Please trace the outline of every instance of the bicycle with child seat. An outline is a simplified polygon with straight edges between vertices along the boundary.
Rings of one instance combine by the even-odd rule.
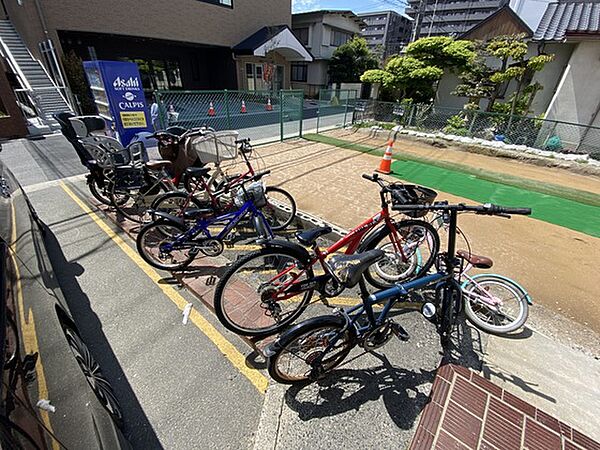
[[[469,240],[463,231],[457,226],[457,234],[463,237],[468,250],[458,250],[456,255],[464,261],[456,276],[462,290],[466,317],[474,325],[484,331],[495,334],[506,334],[519,329],[524,325],[528,317],[529,307],[533,302],[528,292],[518,283],[510,278],[503,275],[492,273],[481,273],[470,275],[469,272],[474,268],[485,270],[490,269],[493,265],[493,260],[489,257],[473,254]],[[449,216],[447,212],[441,212],[435,216],[431,222],[439,229],[447,229],[449,224]]]
[[[159,196],[151,203],[150,210],[165,212],[178,217],[186,217],[185,212],[190,209],[202,209],[211,208],[217,213],[221,213],[231,210],[234,206],[232,194],[244,181],[253,177],[256,172],[249,158],[253,150],[249,139],[235,140],[236,145],[239,145],[239,153],[243,158],[246,168],[243,173],[232,176],[225,175],[218,163],[212,173],[206,168],[191,167],[186,170],[183,177],[183,183],[188,192],[168,192]],[[265,191],[267,200],[267,204],[262,208],[262,212],[273,231],[283,230],[292,223],[296,215],[296,204],[291,194],[280,188],[268,186]]]
[[[404,283],[399,283],[388,289],[369,295],[362,295],[362,304],[346,309],[337,308],[334,315],[315,317],[302,322],[285,331],[277,340],[266,348],[265,353],[268,357],[268,368],[270,376],[277,382],[289,384],[319,379],[339,365],[357,344],[369,351],[379,348],[395,336],[404,342],[410,338],[405,329],[389,317],[390,310],[397,301],[410,301],[409,293],[430,286],[435,286],[435,303],[423,303],[422,314],[436,324],[442,346],[446,348],[450,340],[452,330],[462,305],[462,289],[455,276],[462,263],[455,250],[458,212],[470,212],[482,215],[492,215],[508,217],[512,214],[530,215],[531,210],[527,208],[509,208],[488,204],[479,206],[436,204],[432,205],[411,205],[395,206],[394,209],[404,212],[419,211],[438,211],[447,212],[449,217],[449,229],[447,251],[438,256],[438,272]],[[366,270],[372,261],[358,261],[347,273],[350,280]],[[381,313],[375,314],[373,305],[384,303]]]
[[[270,172],[266,170],[243,182],[235,195],[235,204],[240,209],[215,216],[212,209],[190,211],[195,216],[195,224],[191,227],[187,225],[184,219],[173,216],[163,212],[153,212],[154,221],[142,227],[137,237],[136,242],[137,249],[142,258],[149,264],[157,268],[167,270],[180,270],[186,267],[201,253],[210,257],[220,255],[224,249],[224,244],[240,221],[249,218],[254,227],[258,238],[269,239],[273,237],[272,231],[260,209],[266,202],[264,186],[260,179]],[[210,231],[216,227],[220,227],[218,234],[214,235]]]
[[[380,185],[381,210],[326,249],[321,249],[317,242],[318,238],[331,232],[331,227],[319,227],[296,234],[297,243],[280,240],[264,241],[262,249],[249,253],[235,261],[223,275],[216,286],[214,304],[217,316],[226,328],[238,334],[250,336],[265,336],[282,330],[303,313],[316,290],[322,300],[340,295],[346,288],[338,281],[333,265],[344,263],[351,255],[379,248],[384,255],[364,272],[365,279],[379,290],[400,281],[407,281],[426,273],[433,264],[439,249],[439,238],[432,224],[421,220],[397,220],[390,215],[390,203],[399,204],[410,203],[415,204],[428,203],[436,196],[435,192],[421,187],[386,182],[377,175],[363,175],[363,178]],[[315,275],[317,262],[322,266],[323,274]],[[344,255],[329,256],[344,248]],[[305,247],[313,249],[311,255]]]

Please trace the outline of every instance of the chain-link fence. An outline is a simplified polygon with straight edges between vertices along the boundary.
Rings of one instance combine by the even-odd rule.
[[[321,89],[320,91],[316,114],[316,129],[317,133],[326,130],[336,128],[340,128],[352,123],[352,119],[358,95],[357,90],[343,90],[339,89],[335,90]]]
[[[526,145],[537,149],[579,154],[600,153],[600,128],[565,122],[529,117],[442,107],[431,105],[408,105],[370,100],[358,100],[355,105],[352,123],[371,122],[398,123],[410,128],[426,132],[440,132],[451,135],[479,138],[492,141],[502,141],[508,144]]]
[[[294,90],[274,92],[270,91],[156,91],[156,98],[159,109],[159,122],[160,128],[176,125],[188,128],[207,126],[219,130],[239,130],[241,138],[250,138],[257,143],[268,142],[301,136],[303,112],[303,90]]]

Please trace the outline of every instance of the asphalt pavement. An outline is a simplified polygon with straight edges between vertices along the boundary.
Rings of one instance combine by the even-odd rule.
[[[115,390],[124,410],[125,432],[134,448],[248,448],[252,446],[264,398],[266,379],[258,370],[246,366],[243,357],[251,351],[241,339],[223,329],[202,303],[185,290],[170,286],[170,273],[161,273],[157,283],[147,268],[131,258],[123,248],[123,242],[135,255],[131,240],[125,235],[119,244],[120,232],[104,218],[82,209],[89,197],[80,165],[73,152],[60,137],[51,137],[45,140],[33,142],[22,141],[5,144],[0,156],[24,186],[39,216],[50,227],[50,254],[59,282],[84,338]],[[182,324],[181,302],[193,304],[195,320]],[[243,374],[244,370],[254,372],[254,381]]]

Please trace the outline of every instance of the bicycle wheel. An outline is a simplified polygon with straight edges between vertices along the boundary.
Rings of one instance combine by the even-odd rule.
[[[296,213],[296,204],[291,194],[283,189],[275,187],[267,187],[265,191],[267,199],[267,205],[260,209],[262,212],[273,231],[279,231],[284,229],[291,224],[295,217]]]
[[[439,237],[434,227],[427,222],[416,220],[405,220],[394,224],[402,249],[402,254],[396,251],[390,228],[384,225],[373,233],[357,251],[362,252],[377,248],[383,250],[387,256],[371,266],[364,274],[364,278],[369,284],[378,289],[386,289],[396,283],[405,282],[426,274],[432,266],[439,251],[440,244]]]
[[[136,247],[141,257],[149,264],[154,267],[165,270],[179,270],[184,268],[192,262],[195,257],[190,248],[181,248],[168,251],[164,249],[164,245],[173,242],[174,238],[186,232],[186,227],[170,224],[166,224],[159,221],[145,225],[140,231],[136,239]]]
[[[299,325],[292,331],[283,335],[277,343],[277,348],[274,354],[268,359],[268,371],[270,376],[279,383],[288,384],[300,383],[315,379],[331,371],[344,360],[356,343],[354,328],[345,329],[344,320],[337,316],[324,316],[309,320]],[[323,353],[334,339],[337,339],[331,349],[323,357]],[[323,358],[317,367],[314,363],[319,356]]]
[[[481,274],[474,277],[462,285],[465,302],[465,312],[469,321],[479,328],[489,333],[498,334],[503,334],[515,331],[523,326],[528,317],[529,306],[527,300],[528,294],[520,286],[508,279],[492,274]]]
[[[296,319],[305,309],[313,294],[313,290],[304,291],[284,300],[274,299],[277,290],[277,286],[290,281],[296,274],[298,283],[314,279],[314,273],[310,267],[301,272],[302,264],[296,253],[290,250],[278,248],[265,248],[245,255],[232,264],[219,281],[215,290],[214,304],[216,315],[225,327],[238,334],[250,336],[267,336],[281,330]]]
[[[119,188],[112,182],[111,194],[111,200],[117,212],[121,214],[126,218],[137,223],[146,223],[151,222],[152,218],[148,211],[157,196],[164,192],[168,192],[168,188],[155,177],[150,177],[142,188]],[[119,196],[127,196],[127,201],[123,202],[119,202]]]
[[[151,205],[151,209],[158,212],[164,212],[177,217],[183,217],[185,210],[200,209],[211,209],[211,205],[183,192],[169,192],[162,194],[155,198]]]

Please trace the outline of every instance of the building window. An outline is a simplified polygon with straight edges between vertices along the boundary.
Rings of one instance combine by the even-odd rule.
[[[233,0],[198,0],[207,3],[224,6],[228,7],[233,8]]]
[[[147,98],[151,98],[151,94],[156,90],[171,90],[182,89],[182,83],[179,64],[177,61],[169,60],[155,60],[136,58],[119,58],[119,59],[136,63],[139,70],[143,88]]]
[[[307,27],[303,27],[301,28],[295,28],[294,27],[293,32],[298,39],[303,45],[308,46],[309,44],[309,28]]]
[[[291,66],[291,82],[307,82],[308,66],[307,64],[297,63],[293,63]]]
[[[337,30],[332,30],[331,35],[330,45],[336,47],[340,46],[344,44],[352,38],[352,34],[345,32]]]

